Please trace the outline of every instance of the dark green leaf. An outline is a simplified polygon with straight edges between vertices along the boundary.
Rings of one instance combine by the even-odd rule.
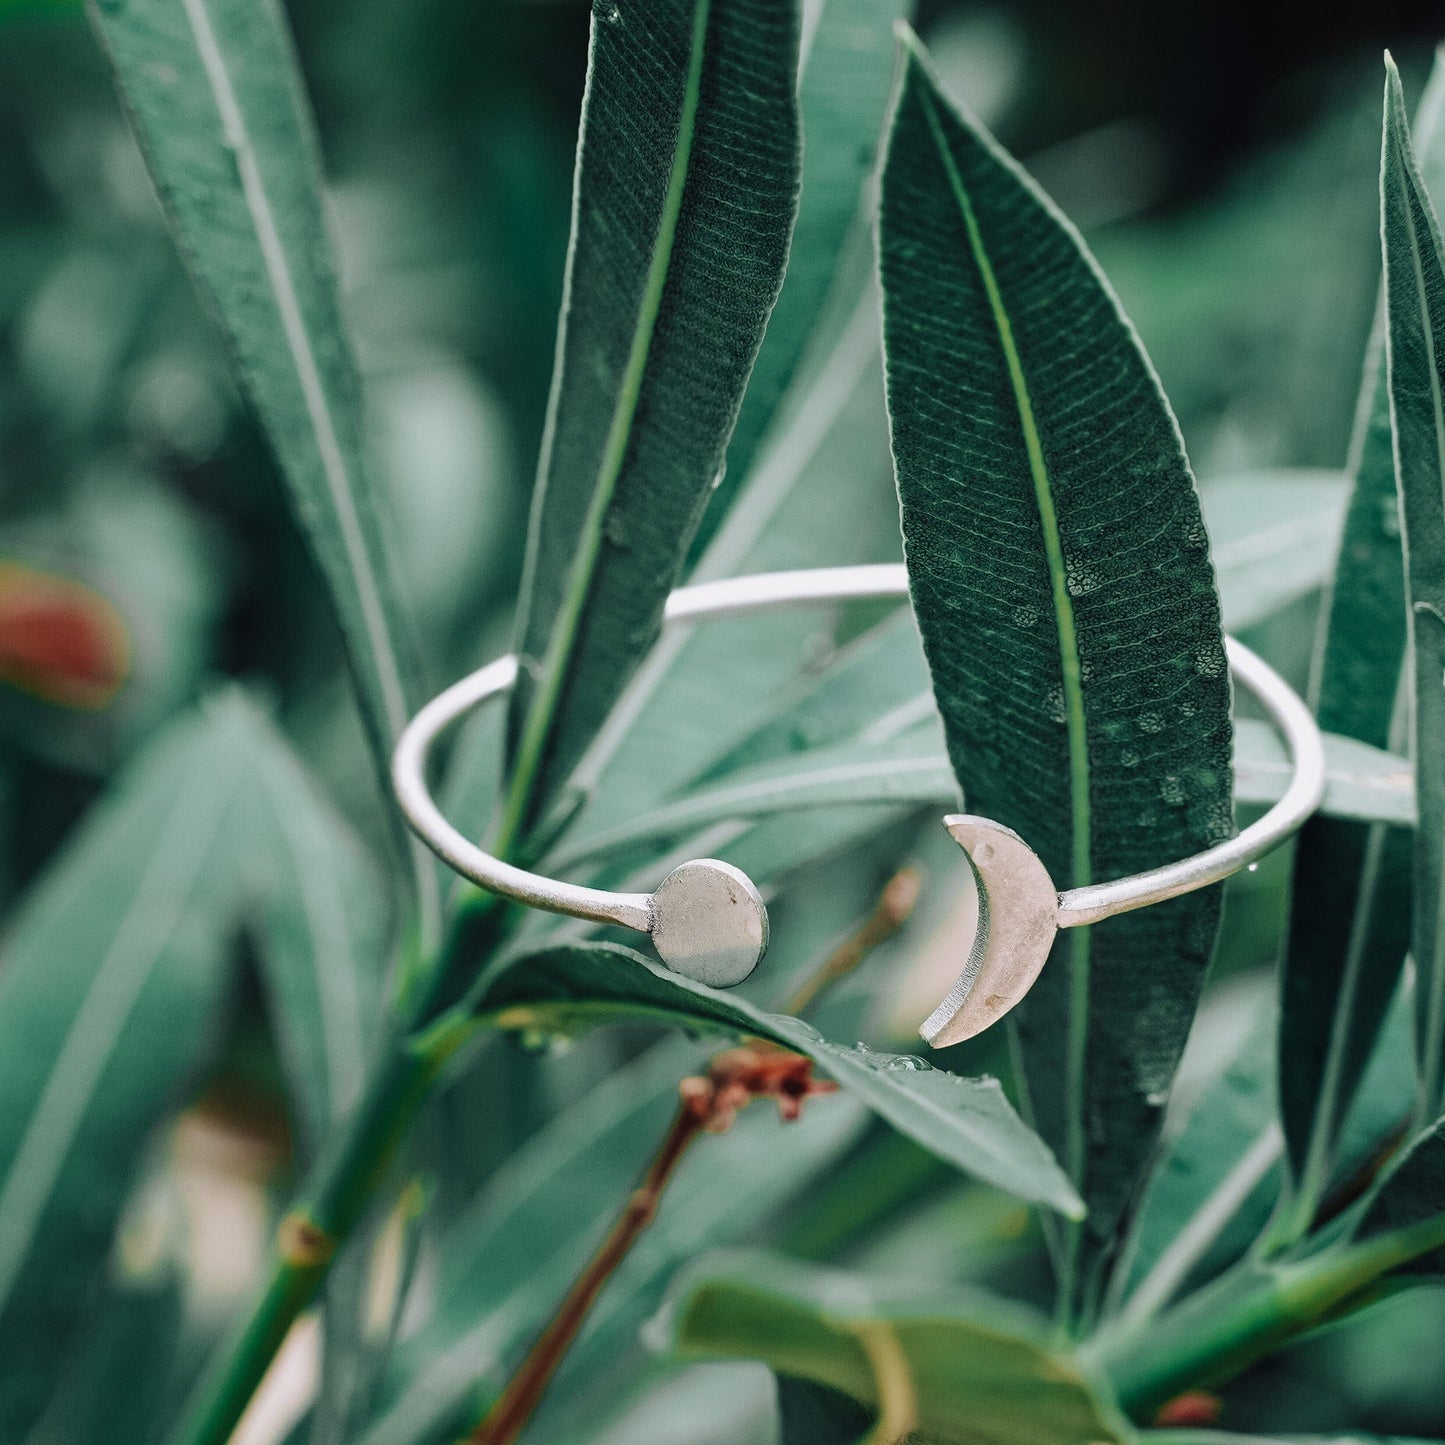
[[[794,7],[761,0],[666,0],[634,13],[614,3],[594,11],[591,57],[579,147],[572,237],[552,396],[529,538],[518,634],[521,673],[510,708],[514,776],[501,841],[510,847],[564,783],[659,631],[664,605],[723,460],[744,386],[782,277],[795,205],[799,157],[795,88],[797,39]]]
[[[1414,1140],[1405,1152],[1395,1160],[1374,1194],[1355,1232],[1357,1240],[1394,1233],[1434,1222],[1438,1228],[1445,1219],[1445,1120],[1441,1120]],[[1445,1271],[1445,1244],[1409,1264],[1409,1270],[1438,1274]],[[1445,1228],[1440,1228],[1440,1237],[1445,1240]]]
[[[11,927],[0,977],[0,1336],[8,1364],[0,1391],[0,1436],[21,1440],[54,1383],[54,1372],[86,1287],[104,1256],[144,1142],[210,1042],[224,983],[228,936],[236,915],[237,883],[224,858],[242,781],[231,720],[224,707],[166,730],[122,778],[58,857]]]
[[[523,958],[494,980],[481,1003],[481,1012],[499,1027],[562,1034],[615,1018],[651,1018],[705,1031],[764,1038],[812,1058],[822,1070],[897,1128],[963,1170],[1019,1196],[1076,1216],[1080,1203],[1048,1151],[1014,1114],[995,1079],[965,1079],[938,1071],[916,1059],[895,1057],[832,1044],[799,1019],[761,1011],[739,997],[710,989],[667,971],[624,948],[600,944],[585,946],[560,946]]]
[[[1238,1031],[1234,1053],[1202,1091],[1174,1137],[1169,1139],[1141,1198],[1121,1266],[1127,1281],[1121,1315],[1130,1324],[1149,1317],[1168,1303],[1202,1266],[1212,1274],[1252,1243],[1278,1196],[1282,1137],[1275,1111],[1273,1036],[1276,1027],[1272,999],[1265,1001],[1252,999],[1252,1023]],[[1195,1027],[1209,1022],[1207,1005]],[[1238,1019],[1228,1015],[1222,1022],[1237,1027]]]
[[[284,472],[294,505],[331,592],[347,643],[383,781],[396,737],[423,696],[384,535],[378,490],[366,475],[360,383],[339,303],[322,200],[317,144],[289,35],[277,0],[91,0],[90,15],[110,59],[161,198],[191,270],[225,333],[242,380]],[[427,917],[434,910],[433,874],[417,844],[412,851]]]
[[[875,1414],[846,1394],[809,1380],[785,1375],[776,1376],[780,1430],[780,1445],[857,1445],[865,1439]]]
[[[710,539],[745,479],[818,325],[848,232],[860,216],[863,182],[873,167],[893,79],[895,47],[892,23],[912,10],[911,0],[823,0],[808,10],[801,38],[799,101],[804,146],[800,200],[784,281],[751,376],[727,454],[725,471],[705,516],[700,541]]]
[[[1408,946],[1410,839],[1397,830],[1317,819],[1306,825],[1297,841],[1288,946],[1283,967],[1280,1055],[1281,1106],[1293,1183],[1292,1228],[1305,1227],[1329,1175],[1338,1133],[1378,1031]],[[1353,481],[1329,602],[1321,615],[1312,690],[1321,727],[1381,748],[1404,748],[1400,695],[1406,640],[1404,572],[1381,317],[1366,358],[1350,458]],[[1445,95],[1445,67],[1437,66],[1419,114],[1422,134],[1436,135]],[[1445,145],[1430,146],[1433,164],[1445,167]]]
[[[1177,428],[1137,339],[1076,233],[981,127],[952,108],[912,41],[884,173],[880,239],[890,408],[912,594],[955,769],[970,807],[1021,832],[1063,888],[1124,876],[1195,852],[1231,833],[1229,686],[1205,527]],[[1031,1113],[1090,1204],[1086,1238],[1065,1253],[1065,1296],[1087,1302],[1154,1137],[1218,927],[1218,889],[1061,934],[1054,957],[1018,1013]]]
[[[1037,1324],[1015,1307],[994,1299],[946,1296],[928,1288],[887,1286],[856,1276],[802,1266],[779,1256],[726,1255],[703,1260],[677,1282],[653,1332],[685,1358],[751,1358],[764,1360],[776,1370],[838,1390],[886,1414],[906,1432],[916,1427],[927,1440],[942,1445],[1095,1445],[1130,1440],[1131,1430],[1070,1357],[1049,1352]]]
[[[1412,735],[1415,745],[1418,822],[1415,834],[1411,951],[1418,971],[1417,1018],[1423,1118],[1435,1118],[1445,1101],[1445,933],[1441,925],[1441,901],[1445,883],[1445,607],[1445,369],[1445,268],[1437,219],[1413,156],[1398,75],[1388,61],[1381,181],[1382,233],[1384,255],[1387,369],[1406,562],[1406,593],[1414,678]]]
[[[683,784],[797,697],[831,654],[837,622],[834,609],[805,609],[761,617],[713,620],[694,628],[670,628],[633,680],[573,777],[574,787],[590,800],[576,823],[577,832],[615,824]],[[775,430],[749,482],[688,580],[700,582],[759,571],[898,559],[896,496],[891,481],[877,337],[876,304],[871,296],[856,312],[828,363],[789,408],[785,424]]]

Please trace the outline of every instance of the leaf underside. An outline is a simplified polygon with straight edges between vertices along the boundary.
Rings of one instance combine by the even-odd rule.
[[[911,588],[953,763],[969,809],[1011,826],[1031,843],[1061,888],[1120,876],[1197,852],[1231,833],[1229,688],[1214,581],[1197,496],[1175,424],[1137,340],[1077,236],[996,143],[945,101],[916,50],[910,52],[884,174],[881,234],[889,397]],[[1017,1014],[1032,1117],[1065,1160],[1090,1206],[1081,1272],[1096,1275],[1153,1141],[1218,926],[1219,890],[1211,890],[1061,935],[1050,962]]]

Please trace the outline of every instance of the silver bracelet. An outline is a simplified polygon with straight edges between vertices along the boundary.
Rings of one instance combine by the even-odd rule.
[[[955,986],[919,1030],[935,1048],[957,1043],[987,1028],[1023,997],[1044,965],[1058,929],[1081,926],[1187,893],[1227,878],[1285,842],[1320,805],[1325,789],[1325,760],[1320,732],[1305,703],[1273,669],[1236,639],[1226,638],[1228,665],[1277,725],[1290,751],[1294,773],[1284,795],[1263,816],[1232,838],[1188,858],[1128,877],[1059,893],[1039,857],[1018,834],[986,818],[951,814],[943,823],[967,855],[978,886],[979,924],[968,960]],[[505,656],[460,680],[425,705],[399,737],[391,773],[397,801],[412,830],[452,869],[490,892],[534,908],[648,933],[661,960],[671,969],[712,987],[732,987],[750,975],[768,947],[768,915],[758,890],[744,872],[718,859],[691,860],[674,869],[653,893],[619,893],[565,883],[508,864],[465,838],[441,814],[425,781],[427,758],[438,735],[474,708],[509,691],[517,675],[516,657]],[[871,565],[761,574],[696,585],[672,592],[665,610],[666,623],[737,616],[784,607],[908,597],[907,572],[903,565]]]

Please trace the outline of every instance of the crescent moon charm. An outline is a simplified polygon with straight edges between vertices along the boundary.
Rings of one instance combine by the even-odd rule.
[[[1014,1007],[1029,991],[1049,956],[1059,925],[1060,894],[1040,858],[1016,832],[990,819],[968,815],[949,815],[943,825],[965,853],[978,888],[978,923],[973,945],[957,983],[919,1029],[924,1039],[936,1049],[955,1044],[981,1033]]]

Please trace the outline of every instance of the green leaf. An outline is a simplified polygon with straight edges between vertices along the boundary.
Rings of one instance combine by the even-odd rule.
[[[1433,1443],[1413,1437],[1382,1436],[1353,1433],[1341,1435],[1319,1435],[1257,1436],[1205,1430],[1165,1430],[1144,1432],[1138,1437],[1142,1445],[1433,1445]]]
[[[90,0],[89,14],[108,54],[156,186],[191,272],[222,326],[243,384],[281,465],[291,498],[330,591],[342,627],[384,787],[393,743],[423,698],[383,529],[379,488],[366,474],[360,382],[340,307],[323,204],[316,137],[284,19],[276,0]],[[432,870],[418,844],[411,849],[427,920],[436,908]]]
[[[499,1027],[564,1034],[615,1018],[649,1018],[698,1030],[764,1038],[810,1057],[826,1073],[898,1129],[959,1168],[1024,1198],[1077,1217],[1082,1206],[1046,1147],[1016,1116],[995,1079],[967,1079],[935,1070],[921,1061],[832,1044],[796,1017],[763,1012],[737,996],[711,990],[653,964],[625,948],[598,944],[554,947],[519,960],[493,981],[479,1006],[482,1015]]]
[[[1342,473],[1299,469],[1270,471],[1216,479],[1200,485],[1203,513],[1209,531],[1225,626],[1236,633],[1253,626],[1328,583],[1337,551],[1349,483]]]
[[[1237,1032],[1233,1054],[1200,1093],[1151,1174],[1133,1221],[1119,1276],[1123,1289],[1122,1321],[1132,1325],[1160,1311],[1203,1269],[1213,1275],[1252,1243],[1278,1197],[1283,1140],[1275,1109],[1273,1037],[1276,1028],[1272,998],[1264,1008],[1254,999],[1253,1021]],[[1201,1013],[1196,1027],[1207,1023],[1208,1006]],[[1230,1015],[1220,1022],[1233,1026],[1239,1022]]]
[[[1379,1029],[1408,945],[1410,839],[1398,830],[1312,819],[1296,842],[1291,912],[1283,974],[1280,1045],[1281,1106],[1295,1196],[1288,1222],[1295,1233],[1306,1226],[1328,1177],[1342,1122]],[[1404,568],[1384,354],[1383,312],[1366,356],[1349,465],[1353,480],[1330,596],[1321,616],[1312,691],[1320,726],[1377,747],[1402,749],[1401,676],[1406,647]],[[1438,126],[1445,97],[1445,67],[1437,63],[1419,113],[1420,134],[1445,139]],[[1427,154],[1434,167],[1445,168],[1445,144],[1431,143]]]
[[[1445,1105],[1445,932],[1440,915],[1445,888],[1445,627],[1445,375],[1445,271],[1438,221],[1413,156],[1398,75],[1388,57],[1381,181],[1381,209],[1385,276],[1387,372],[1405,551],[1407,612],[1414,677],[1412,722],[1419,820],[1415,834],[1411,952],[1418,970],[1417,1019],[1423,1118],[1433,1118]]]
[[[1110,879],[1190,855],[1231,833],[1229,687],[1205,528],[1176,425],[1136,337],[1075,231],[980,126],[954,109],[935,82],[912,39],[884,173],[880,238],[890,408],[910,584],[952,759],[970,808],[1017,830],[1038,853],[1061,889]],[[1088,1303],[1158,1126],[1218,926],[1219,890],[1210,890],[1060,935],[1053,960],[1017,1013],[1031,1114],[1089,1203],[1088,1235],[1065,1253],[1064,1297]]]
[[[300,1129],[313,1151],[356,1102],[379,1035],[382,984],[391,936],[387,891],[380,871],[347,824],[320,791],[268,718],[239,696],[231,701],[237,749],[248,776],[238,860],[253,896],[253,928]]]
[[[938,1445],[1094,1445],[1131,1440],[1132,1431],[1071,1358],[1046,1349],[1039,1326],[1015,1306],[982,1297],[951,1297],[914,1286],[886,1286],[854,1275],[802,1266],[780,1256],[725,1255],[705,1259],[678,1280],[651,1333],[682,1358],[749,1358],[765,1360],[775,1370],[841,1391],[873,1408],[892,1405],[905,1431],[911,1428]]]
[[[136,1270],[117,1270],[122,1277],[108,1282],[95,1324],[80,1353],[69,1390],[60,1407],[60,1433],[47,1433],[47,1439],[62,1439],[70,1445],[105,1445],[122,1439],[132,1445],[154,1445],[161,1439],[176,1384],[178,1359],[183,1341],[186,1295],[184,1274],[176,1261],[167,1259]]]
[[[1441,1239],[1445,1238],[1445,1125],[1444,1118],[1416,1138],[1394,1162],[1377,1187],[1355,1231],[1356,1239],[1363,1240],[1433,1224]],[[1439,1247],[1404,1266],[1410,1272],[1445,1273],[1445,1242]]]
[[[147,1138],[210,1044],[226,977],[227,943],[236,914],[237,882],[223,863],[242,781],[231,720],[224,707],[167,729],[126,772],[58,855],[12,925],[0,974],[0,1340],[9,1363],[0,1395],[0,1436],[22,1439],[55,1383],[55,1370],[94,1272],[106,1255],[122,1202]]]
[[[595,835],[559,852],[555,867],[564,873],[581,862],[641,843],[686,835],[723,821],[752,819],[814,807],[833,807],[861,802],[898,805],[957,801],[957,785],[932,724],[883,743],[852,743],[818,749],[729,775],[713,787],[699,789],[632,822]]]
[[[696,1047],[670,1040],[603,1081],[574,1107],[561,1113],[511,1157],[439,1244],[437,1304],[426,1325],[402,1346],[381,1408],[362,1445],[410,1445],[462,1427],[459,1411],[476,1410],[477,1393],[498,1390],[533,1334],[542,1326],[629,1192],[667,1128],[681,1078],[699,1069],[703,1056]],[[670,1185],[657,1219],[630,1254],[590,1316],[587,1336],[575,1346],[551,1395],[599,1372],[613,1379],[642,1319],[656,1307],[666,1278],[701,1248],[742,1237],[857,1140],[861,1118],[856,1108],[829,1109],[827,1099],[784,1132],[766,1109],[747,1110],[728,1134],[695,1150]]]
[[[892,24],[914,8],[909,0],[822,0],[807,10],[801,36],[799,104],[804,142],[800,199],[784,281],[752,373],[727,453],[726,467],[703,522],[699,542],[709,541],[744,482],[819,324],[847,235],[860,218],[863,183],[873,168],[893,81],[895,46]]]
[[[554,798],[660,630],[663,608],[720,467],[747,377],[782,277],[795,206],[799,156],[795,89],[797,36],[794,7],[748,0],[667,0],[637,13],[613,5],[595,11],[574,198],[574,221],[551,399],[525,565],[517,645],[521,669],[510,712],[513,777],[500,843],[509,848]]]
[[[1357,821],[1379,821],[1413,827],[1415,821],[1414,770],[1409,760],[1340,734],[1323,734],[1327,767],[1326,795],[1319,811],[1321,817]],[[1243,719],[1235,723],[1235,800],[1240,803],[1269,805],[1279,800],[1294,772],[1280,737],[1271,726],[1255,719]]]
[[[629,822],[575,841],[549,855],[548,866],[563,874],[585,862],[645,844],[697,833],[719,822],[756,819],[813,808],[838,808],[854,804],[958,806],[958,783],[933,720],[892,737],[864,729],[860,740],[809,749],[735,771]],[[1413,824],[1415,812],[1413,770],[1407,760],[1350,739],[1326,735],[1327,791],[1321,810],[1323,816]],[[1282,743],[1270,725],[1248,718],[1236,726],[1235,801],[1264,806],[1279,801],[1293,776],[1293,766]]]
[[[857,1445],[866,1440],[873,1414],[850,1396],[811,1381],[786,1375],[776,1377],[781,1445]]]
[[[878,349],[876,301],[871,295],[855,311],[829,361],[791,401],[783,423],[773,431],[749,481],[688,580],[700,582],[760,571],[898,559],[897,503],[890,468]],[[607,828],[666,796],[806,692],[835,645],[837,608],[791,610],[763,617],[724,619],[669,629],[632,682],[574,776],[574,786],[590,799],[574,831]],[[746,673],[739,675],[737,658],[747,658]]]

